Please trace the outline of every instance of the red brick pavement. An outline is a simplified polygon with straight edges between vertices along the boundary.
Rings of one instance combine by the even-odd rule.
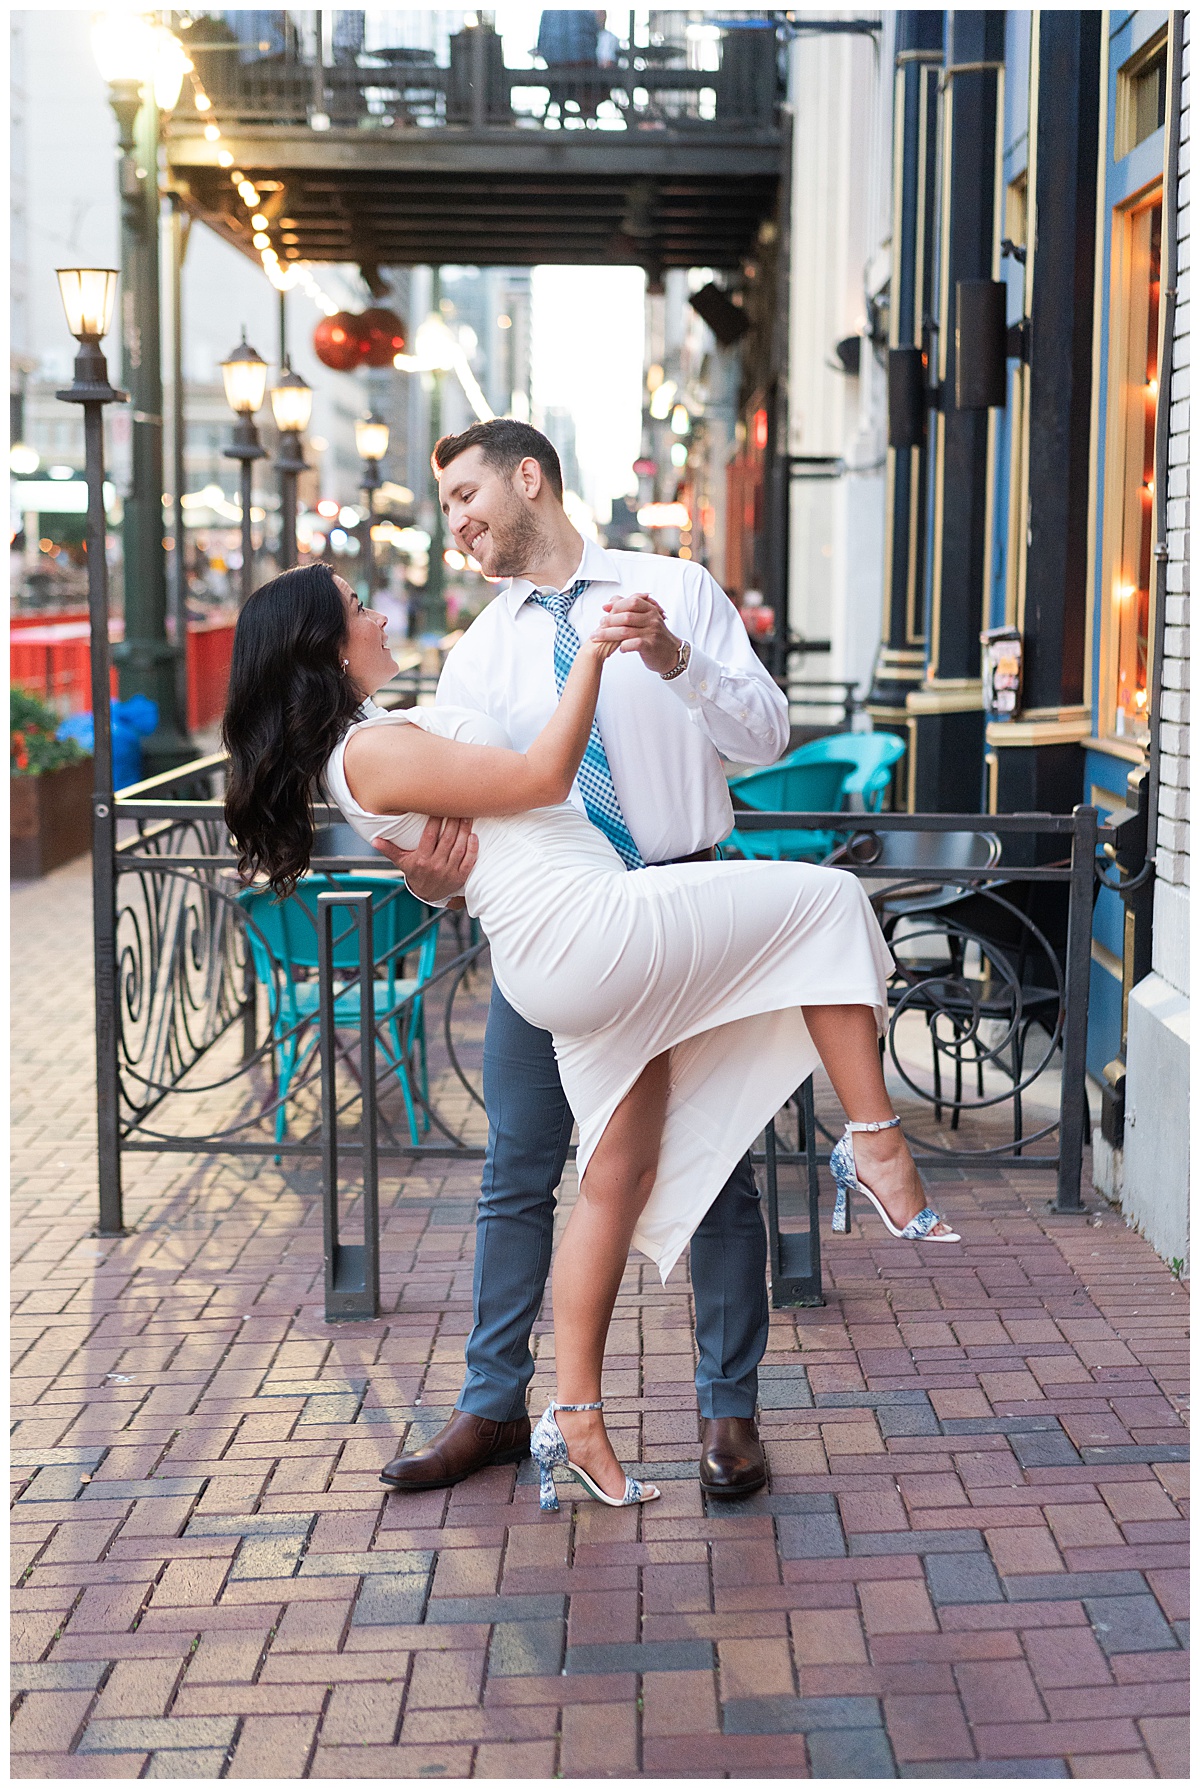
[[[375,1475],[401,1442],[436,1428],[454,1400],[469,1309],[474,1168],[384,1180],[385,1318],[330,1330],[321,1315],[321,1242],[312,1175],[222,1161],[143,1157],[128,1165],[129,1237],[93,1240],[86,881],[78,866],[14,896],[15,1327],[13,1772],[17,1777],[833,1777],[1186,1776],[1185,1289],[1106,1206],[1084,1219],[1053,1218],[1042,1173],[938,1174],[933,1195],[966,1236],[961,1250],[889,1241],[875,1221],[827,1247],[825,1308],[774,1314],[762,1382],[770,1492],[731,1506],[705,1505],[697,1480],[689,1295],[684,1267],[665,1290],[635,1262],[621,1290],[605,1392],[623,1456],[662,1484],[661,1502],[621,1512],[579,1502],[542,1515],[530,1466],[493,1470],[449,1492],[388,1496]],[[532,1408],[550,1392],[553,1337],[541,1324]]]

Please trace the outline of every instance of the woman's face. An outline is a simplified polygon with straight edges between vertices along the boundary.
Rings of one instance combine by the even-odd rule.
[[[340,656],[347,663],[346,674],[364,696],[371,696],[396,673],[396,663],[386,644],[387,617],[362,606],[356,594],[345,580],[335,575],[334,580],[339,590],[346,614],[346,629]]]

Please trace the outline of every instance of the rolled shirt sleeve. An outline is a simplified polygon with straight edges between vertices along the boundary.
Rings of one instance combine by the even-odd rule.
[[[691,656],[686,670],[666,685],[687,705],[691,719],[726,758],[742,764],[767,765],[775,762],[787,749],[790,733],[787,699],[753,651],[742,620],[731,602],[704,567],[689,567],[685,585],[691,619]]]

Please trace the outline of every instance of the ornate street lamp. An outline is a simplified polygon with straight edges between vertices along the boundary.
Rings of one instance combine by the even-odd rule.
[[[92,31],[92,46],[118,125],[121,216],[122,380],[131,397],[131,478],[122,523],[125,599],[125,638],[114,650],[123,696],[142,692],[158,703],[159,724],[143,746],[148,771],[163,771],[194,755],[179,694],[186,686],[181,662],[186,652],[186,630],[179,625],[174,645],[167,636],[168,605],[162,498],[164,485],[159,246],[160,198],[158,182],[159,110],[177,102],[188,59],[177,38],[142,14],[114,12],[99,17]]]
[[[374,497],[382,482],[380,464],[387,452],[389,439],[389,427],[384,421],[372,413],[355,423],[356,448],[363,462],[362,490],[366,501],[367,512],[364,533],[364,571],[369,602],[375,587],[375,558],[372,531],[374,520]]]
[[[253,589],[252,486],[252,465],[255,460],[266,457],[253,418],[262,407],[266,390],[267,364],[248,343],[243,327],[241,341],[221,365],[227,401],[238,419],[231,446],[224,450],[225,456],[241,463],[241,531],[242,539],[241,606],[245,603]]]
[[[99,345],[109,328],[118,275],[114,269],[82,267],[58,270],[58,281],[69,328],[80,344],[71,388],[57,392],[58,399],[83,406],[88,502],[86,536],[93,720],[93,849],[92,853],[99,1194],[99,1234],[116,1235],[123,1231],[118,1130],[119,1106],[117,1018],[113,996],[116,980],[115,829],[111,735],[107,546],[104,501],[103,409],[107,403],[127,401],[126,394],[110,386],[105,357]]]
[[[289,360],[285,357],[279,381],[270,391],[271,406],[279,436],[279,450],[275,465],[280,475],[281,505],[281,527],[280,554],[283,570],[294,565],[297,559],[296,522],[298,476],[306,467],[300,439],[310,421],[313,398],[312,390],[302,376],[291,369]]]

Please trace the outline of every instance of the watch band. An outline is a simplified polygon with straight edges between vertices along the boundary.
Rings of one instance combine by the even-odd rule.
[[[670,681],[680,676],[687,668],[691,654],[691,645],[689,641],[683,640],[680,645],[678,662],[673,669],[666,673],[660,674],[663,681]]]

